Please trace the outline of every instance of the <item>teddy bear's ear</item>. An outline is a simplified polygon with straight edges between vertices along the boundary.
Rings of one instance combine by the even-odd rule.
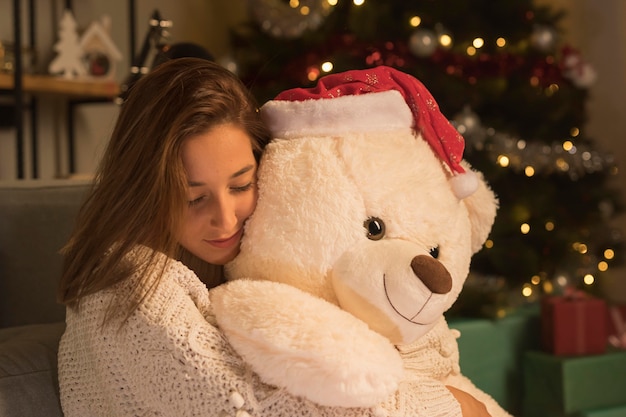
[[[490,232],[494,222],[498,205],[498,200],[494,193],[484,179],[482,173],[472,170],[471,166],[465,161],[461,163],[467,171],[471,170],[475,173],[478,180],[478,187],[476,191],[462,200],[466,206],[469,214],[472,231],[472,236],[471,240],[472,248],[472,254],[481,249]]]

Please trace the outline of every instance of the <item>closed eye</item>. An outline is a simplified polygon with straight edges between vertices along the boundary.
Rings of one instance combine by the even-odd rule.
[[[195,206],[199,204],[206,199],[206,196],[201,196],[197,198],[190,201],[188,201],[188,205],[191,207]]]
[[[244,186],[231,187],[231,191],[232,191],[235,193],[245,192],[250,190],[255,184],[254,182],[250,182],[250,183],[243,185]]]

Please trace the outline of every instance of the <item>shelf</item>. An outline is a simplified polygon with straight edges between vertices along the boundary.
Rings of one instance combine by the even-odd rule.
[[[111,80],[103,81],[79,80],[71,80],[45,75],[33,75],[25,74],[22,79],[23,81],[23,91],[27,93],[40,94],[53,94],[79,98],[108,99],[113,99],[119,95],[119,86],[116,82]],[[0,73],[0,89],[11,90],[14,86],[14,74]]]

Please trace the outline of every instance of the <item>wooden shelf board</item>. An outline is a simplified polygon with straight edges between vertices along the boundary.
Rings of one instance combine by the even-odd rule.
[[[115,81],[109,80],[104,81],[82,80],[70,80],[62,78],[44,75],[36,75],[24,74],[22,79],[24,92],[35,94],[54,94],[82,98],[95,98],[112,99],[118,96],[120,91],[119,86]],[[7,89],[9,90],[14,88],[14,74],[0,73],[0,89]]]

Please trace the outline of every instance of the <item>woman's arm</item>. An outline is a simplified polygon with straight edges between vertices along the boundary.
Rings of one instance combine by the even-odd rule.
[[[487,410],[485,404],[479,401],[474,397],[468,393],[464,391],[458,389],[452,386],[446,386],[454,396],[461,406],[462,414],[465,417],[491,417]]]

